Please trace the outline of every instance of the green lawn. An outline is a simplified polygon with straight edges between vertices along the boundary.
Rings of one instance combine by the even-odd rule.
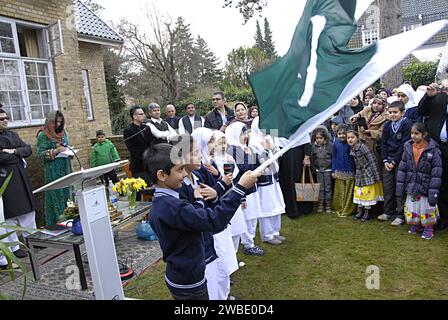
[[[432,240],[423,240],[419,236],[407,234],[408,226],[392,227],[387,222],[371,221],[364,223],[327,214],[313,214],[294,220],[282,216],[282,233],[287,239],[281,246],[263,244],[266,254],[261,257],[246,256],[239,251],[238,258],[247,264],[232,275],[235,283],[231,288],[231,294],[246,299],[416,299],[448,299],[448,230],[437,233]],[[126,296],[141,299],[172,299],[164,283],[164,263],[161,261],[152,266],[141,276],[129,284],[125,289]],[[380,288],[371,290],[366,289],[366,268],[370,265],[378,266],[380,273]]]

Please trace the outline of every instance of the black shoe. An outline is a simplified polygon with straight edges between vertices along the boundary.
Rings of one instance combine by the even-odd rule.
[[[13,252],[16,257],[19,258],[24,258],[28,257],[28,253],[25,251],[21,249],[18,250],[14,252]]]
[[[369,218],[371,218],[369,213],[369,209],[364,209],[364,214],[361,219],[362,222],[366,222],[367,221],[371,219]]]
[[[353,220],[360,220],[363,216],[364,213],[362,208],[358,208],[358,212],[353,218]]]

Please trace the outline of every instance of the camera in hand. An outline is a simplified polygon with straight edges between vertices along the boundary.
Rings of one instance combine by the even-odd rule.
[[[368,130],[368,128],[366,120],[364,117],[359,117],[356,122],[356,123],[359,127],[363,127],[366,130]]]
[[[225,163],[223,166],[224,174],[226,175],[232,172],[232,164],[228,163]]]

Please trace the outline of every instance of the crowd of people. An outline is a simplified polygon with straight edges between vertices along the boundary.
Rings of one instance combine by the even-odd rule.
[[[420,95],[407,83],[391,91],[370,87],[314,130],[303,144],[291,149],[260,174],[253,170],[287,144],[288,140],[264,134],[259,127],[259,109],[255,106],[248,108],[244,102],[237,102],[232,110],[228,105],[223,92],[215,92],[212,98],[213,110],[203,117],[198,114],[194,104],[185,105],[185,117],[177,117],[174,105],[165,106],[166,119],[162,119],[160,106],[154,102],[149,104],[147,112],[140,106],[130,108],[131,124],[123,131],[123,141],[130,152],[130,169],[133,176],[142,178],[155,188],[149,220],[158,237],[166,267],[165,281],[174,299],[229,299],[230,295],[231,274],[239,268],[236,254],[241,243],[245,255],[264,256],[263,246],[254,242],[258,225],[262,244],[277,246],[287,240],[281,234],[281,216],[284,212],[291,219],[313,211],[331,213],[341,217],[353,216],[354,220],[367,221],[373,217],[372,211],[379,211],[378,219],[396,226],[406,223],[410,225],[409,232],[415,234],[423,230],[422,238],[430,239],[434,236],[433,228],[442,229],[446,226],[448,210],[448,84],[444,87],[434,83],[428,85],[424,94]],[[28,200],[8,211],[6,222],[33,228],[35,224],[35,206],[26,172],[26,159],[32,151],[14,132],[7,130],[8,115],[0,107],[0,185],[5,181],[8,168],[14,170],[13,185],[3,196],[4,207],[11,206],[8,197],[17,190],[29,195]],[[49,116],[37,135],[37,151],[45,166],[45,184],[71,172],[70,157],[57,157],[69,143],[63,114],[58,111]],[[315,209],[314,203],[297,201],[295,184],[300,182],[304,166],[311,168],[320,186],[319,201]],[[45,192],[46,225],[55,224],[70,196],[68,188]],[[118,160],[116,149],[102,130],[97,130],[97,142],[92,149],[92,167]],[[114,171],[104,176],[105,182],[118,179]],[[18,248],[12,248],[18,257],[22,254]],[[6,262],[0,259],[0,266],[4,267]]]

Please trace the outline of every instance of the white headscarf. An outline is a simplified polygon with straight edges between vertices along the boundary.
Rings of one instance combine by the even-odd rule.
[[[412,87],[408,84],[403,84],[397,89],[397,93],[404,93],[409,99],[405,106],[405,108],[406,110],[413,107],[417,106],[418,102],[415,96],[415,92]]]
[[[219,142],[221,138],[227,139],[225,135],[222,131],[218,130],[217,130],[213,133],[215,133],[215,140],[217,144],[217,146],[213,159],[218,168],[219,172],[223,175],[224,175],[224,164],[230,163],[234,164],[233,176],[235,177],[239,174],[239,170],[234,160],[231,155],[227,154],[226,151],[222,152],[221,147],[220,149]]]
[[[247,147],[240,142],[240,137],[242,133],[243,127],[245,127],[245,124],[241,122],[237,121],[227,127],[225,133],[226,138],[228,145],[233,146],[239,147],[244,150]]]
[[[215,132],[209,128],[201,127],[194,130],[191,135],[193,138],[198,144],[200,148],[201,152],[202,162],[205,163],[210,163],[210,158],[211,160],[210,154],[208,148],[208,144]]]
[[[249,146],[256,154],[260,155],[264,154],[265,150],[262,144],[265,138],[265,136],[259,128],[259,117],[255,117],[252,122],[251,129],[249,144]]]

